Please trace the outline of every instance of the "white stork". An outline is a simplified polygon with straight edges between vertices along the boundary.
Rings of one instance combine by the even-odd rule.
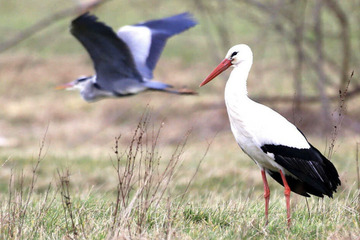
[[[290,210],[290,191],[291,191],[309,198],[310,194],[320,197],[326,196],[331,197],[341,183],[338,173],[333,164],[308,142],[305,136],[291,123],[278,113],[267,107],[252,100],[248,97],[246,84],[249,72],[253,62],[253,55],[250,47],[244,44],[240,44],[230,48],[224,59],[199,86],[201,87],[207,83],[231,66],[234,68],[227,82],[225,89],[225,100],[230,122],[232,132],[238,144],[241,148],[260,168],[264,187],[265,209],[265,220],[267,225],[268,219],[268,210],[270,191],[266,177],[266,172],[285,188],[284,192],[286,200],[287,216],[287,222],[289,227],[291,219]]]

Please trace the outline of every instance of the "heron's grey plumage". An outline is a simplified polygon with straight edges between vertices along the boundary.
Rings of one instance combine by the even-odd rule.
[[[94,101],[108,97],[118,97],[136,94],[142,91],[149,90],[161,91],[180,94],[193,94],[196,93],[190,90],[185,91],[172,89],[171,85],[155,81],[150,81],[153,77],[153,71],[164,47],[167,39],[173,35],[177,34],[197,24],[189,13],[185,13],[162,19],[154,20],[130,26],[125,26],[119,30],[118,35],[109,27],[105,24],[98,21],[96,16],[85,13],[72,21],[70,31],[85,48],[88,52],[93,62],[96,75],[85,79],[80,78],[71,83],[67,84],[65,88],[71,87],[80,89],[81,96],[87,101]]]
[[[168,38],[172,36],[180,33],[195,25],[196,23],[191,14],[186,12],[177,15],[161,19],[147,21],[147,22],[140,23],[130,26],[125,26],[119,29],[117,34],[127,45],[133,54],[135,63],[139,72],[147,79],[153,79],[153,71],[159,59]]]

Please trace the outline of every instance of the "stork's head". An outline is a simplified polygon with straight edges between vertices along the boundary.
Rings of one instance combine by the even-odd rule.
[[[71,90],[75,90],[77,89],[81,91],[82,90],[83,90],[88,83],[88,82],[93,80],[93,76],[83,76],[71,82],[61,85],[60,85],[55,88],[59,90],[62,89]]]
[[[206,84],[231,66],[236,67],[243,64],[247,63],[251,66],[253,59],[253,55],[251,50],[250,47],[244,44],[240,44],[234,46],[230,48],[226,55],[224,60],[213,70],[210,74],[200,85],[200,87]]]
[[[225,57],[225,59],[228,59],[231,63],[231,65],[235,67],[236,66],[243,62],[248,61],[246,62],[250,61],[252,64],[253,56],[252,52],[249,46],[245,44],[238,44],[240,45],[236,45],[230,48]]]

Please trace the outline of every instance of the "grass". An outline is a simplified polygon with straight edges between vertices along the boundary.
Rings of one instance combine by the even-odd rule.
[[[260,239],[264,238],[271,239],[341,239],[354,238],[359,235],[359,216],[356,208],[358,199],[357,193],[353,190],[341,193],[345,198],[339,197],[334,200],[327,199],[323,201],[313,198],[309,201],[310,209],[310,215],[304,202],[299,199],[295,206],[293,203],[293,220],[291,229],[287,231],[286,222],[284,200],[280,193],[271,197],[270,220],[269,225],[265,228],[263,217],[263,205],[261,197],[247,197],[225,201],[218,197],[210,196],[195,203],[191,201],[177,209],[178,213],[175,217],[170,219],[172,224],[170,230],[166,228],[169,207],[166,199],[156,208],[148,209],[144,224],[145,230],[140,235],[136,234],[136,229],[130,229],[131,234],[123,229],[115,233],[125,237],[140,238],[163,238],[170,231],[174,239]],[[103,239],[108,238],[111,231],[112,221],[115,209],[113,196],[92,191],[85,191],[78,193],[71,192],[71,201],[73,214],[72,219],[77,230],[76,234],[56,192],[56,189],[50,189],[48,200],[38,195],[33,198],[24,222],[22,236],[38,239],[60,238],[65,237],[79,239]],[[1,230],[2,238],[12,238],[8,231],[6,215],[8,210],[5,204],[1,205],[2,221]],[[136,210],[132,216],[132,221],[136,222],[138,217]],[[178,207],[176,199],[172,204]],[[35,221],[33,216],[39,216]],[[50,208],[40,211],[48,206]],[[44,206],[44,202],[49,205]]]
[[[138,126],[134,128],[132,142],[125,150],[119,138],[112,140],[114,146],[108,150],[107,160],[90,156],[68,159],[59,157],[55,161],[45,138],[40,143],[40,150],[30,165],[23,160],[15,163],[16,157],[5,162],[1,168],[4,181],[9,182],[1,192],[1,223],[0,230],[1,238],[12,239],[47,239],[51,238],[90,239],[144,238],[149,239],[167,238],[180,239],[290,239],[352,239],[360,234],[359,221],[359,198],[357,186],[353,184],[356,179],[355,160],[350,147],[347,154],[335,149],[333,160],[340,173],[343,184],[333,199],[326,198],[322,200],[313,197],[308,200],[309,210],[303,197],[292,194],[292,226],[289,231],[286,226],[286,218],[285,203],[281,187],[270,180],[270,187],[273,191],[270,200],[269,226],[264,226],[264,207],[260,174],[256,166],[239,151],[223,148],[223,143],[232,140],[230,135],[222,134],[214,138],[206,155],[196,175],[199,160],[204,156],[206,147],[189,138],[187,142],[180,143],[178,151],[171,146],[163,146],[162,137],[165,132],[160,123],[159,131],[151,127],[157,124],[146,118],[144,123],[140,118]],[[126,198],[119,197],[122,181],[125,193]],[[147,186],[147,176],[153,176],[154,181]],[[131,175],[133,179],[125,183],[126,177]],[[168,181],[162,181],[162,176],[169,176]],[[343,160],[344,164],[339,164],[338,158]],[[60,161],[69,161],[61,166]],[[237,159],[234,152],[240,155]]]
[[[2,106],[0,113],[1,137],[12,140],[12,145],[0,148],[0,239],[208,239],[355,239],[360,235],[359,214],[358,179],[356,169],[356,142],[360,141],[349,125],[342,126],[337,135],[332,159],[340,174],[342,185],[332,199],[320,200],[314,197],[308,199],[309,211],[305,199],[292,193],[291,200],[293,219],[291,230],[286,229],[286,211],[282,187],[270,179],[271,188],[269,225],[264,227],[264,210],[263,189],[259,169],[238,147],[231,134],[223,99],[224,76],[205,88],[195,97],[182,97],[158,93],[147,93],[124,99],[111,99],[89,104],[84,102],[76,92],[53,91],[53,86],[73,80],[80,75],[93,73],[92,66],[84,50],[68,32],[68,18],[0,56],[0,99]],[[206,25],[206,19],[191,1],[177,2],[141,1],[132,4],[116,1],[110,1],[94,12],[115,29],[123,24],[189,10],[195,14],[200,23],[196,28],[169,41],[155,73],[157,79],[179,87],[186,85],[194,90],[216,63],[206,41],[206,32],[212,26]],[[291,82],[282,81],[290,75],[290,67],[279,70],[280,62],[273,53],[277,50],[267,49],[261,56],[254,46],[255,60],[249,83],[250,96],[261,94],[290,94]],[[42,2],[37,0],[29,7],[15,1],[6,3],[0,10],[0,16],[6,20],[7,26],[0,26],[1,35],[8,36],[34,22],[48,12],[39,9],[47,9],[59,5],[57,0]],[[292,103],[272,106],[295,123],[321,152],[326,152],[332,140],[331,132],[319,135],[316,129],[320,124],[317,105],[307,107],[303,113],[292,113]],[[128,203],[121,196],[120,180],[129,157],[129,148],[135,136],[133,151],[139,146],[133,177],[128,186]],[[238,35],[232,36],[231,43],[242,41],[254,41],[256,35],[245,22],[234,23],[229,16],[223,21],[238,30]],[[139,136],[134,134],[146,108],[151,116],[147,123],[147,132],[143,132],[144,142],[138,142]],[[348,113],[356,119],[359,114],[357,99],[347,102]],[[159,181],[173,156],[178,156],[179,162],[172,166],[166,181]],[[156,142],[156,151],[152,154],[153,139],[161,125],[161,130]],[[152,172],[154,181],[149,185],[146,176]],[[22,19],[13,17],[14,12],[21,12]],[[135,207],[129,207],[133,198]],[[153,165],[140,165],[150,161]],[[153,187],[160,183],[158,191]],[[47,135],[43,137],[48,125]]]

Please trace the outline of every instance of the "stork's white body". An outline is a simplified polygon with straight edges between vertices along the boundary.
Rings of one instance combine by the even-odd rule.
[[[247,94],[246,82],[252,61],[248,62],[243,62],[241,66],[234,68],[227,82],[225,90],[225,101],[230,122],[232,132],[238,144],[246,154],[250,156],[257,164],[262,169],[269,169],[275,171],[282,170],[286,175],[290,174],[289,172],[274,161],[274,155],[271,153],[264,153],[261,147],[266,144],[281,145],[298,148],[311,148],[305,138],[297,129],[297,128],[282,116],[271,109],[250,99]]]
[[[270,191],[265,174],[267,173],[278,182],[284,186],[284,192],[286,199],[288,226],[290,226],[290,190],[304,196],[308,197],[312,194],[321,197],[325,195],[331,197],[341,183],[336,169],[333,164],[308,142],[304,135],[291,123],[278,113],[267,107],[253,101],[248,97],[247,90],[247,80],[253,61],[253,57],[251,49],[247,45],[241,44],[233,47],[229,50],[225,58],[210,74],[199,86],[203,86],[231,66],[234,67],[227,82],[225,89],[225,100],[230,122],[232,132],[238,144],[247,155],[260,167],[264,186],[265,210],[266,223],[267,222]]]

